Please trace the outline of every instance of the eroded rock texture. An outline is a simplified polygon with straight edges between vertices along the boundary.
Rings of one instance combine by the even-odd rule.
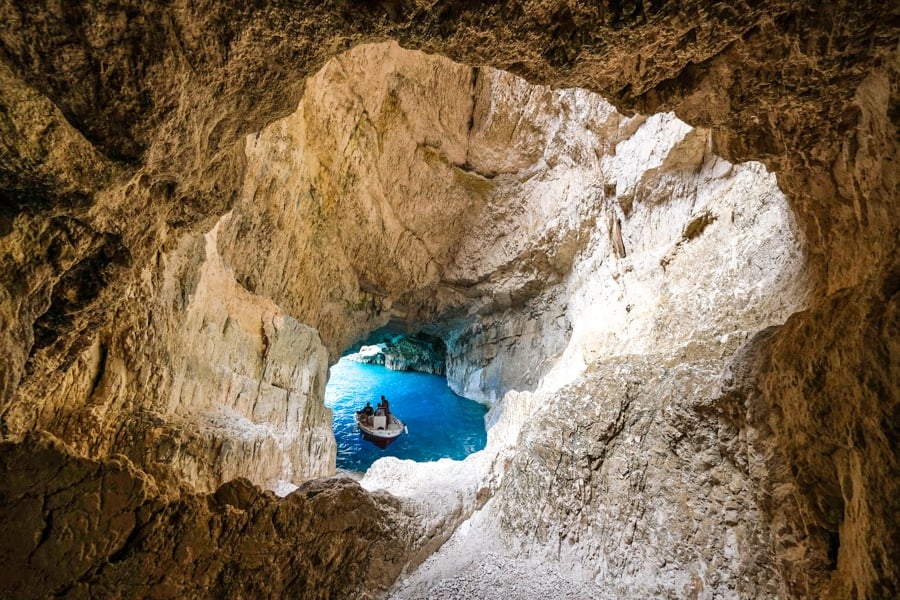
[[[404,563],[417,529],[392,498],[369,495],[350,479],[317,480],[282,499],[261,490],[244,479],[234,479],[211,494],[162,495],[153,480],[120,456],[101,462],[78,457],[50,436],[32,433],[23,444],[0,443],[0,455],[3,540],[0,549],[4,567],[0,580],[5,597],[39,598],[51,595],[149,598],[192,597],[372,597],[387,588]]]
[[[512,553],[562,559],[615,594],[890,598],[898,589],[898,420],[897,7],[889,3],[764,2],[759,4],[506,2],[477,7],[464,2],[304,3],[38,3],[7,0],[0,7],[0,273],[0,409],[4,458],[3,527],[34,543],[3,548],[5,587],[23,595],[59,592],[138,595],[142,585],[158,585],[159,594],[353,593],[367,580],[376,594],[444,537],[465,510],[427,532],[406,530],[392,500],[337,483],[280,501],[238,483],[221,488],[258,508],[178,489],[210,490],[237,474],[269,486],[331,473],[334,448],[321,398],[327,364],[349,345],[391,320],[445,336],[450,377],[458,389],[492,402],[523,427],[517,453],[495,464],[486,514]],[[367,554],[296,554],[299,533],[330,549],[317,532],[340,529],[358,505],[393,524],[390,569],[373,567]],[[625,117],[586,92],[528,87],[496,67],[557,88],[577,85],[601,93],[622,111],[672,111],[696,131],[666,115]],[[727,164],[759,159],[776,174],[797,224],[746,176],[766,178],[760,166]],[[388,39],[455,59],[401,52],[397,45],[356,46]],[[270,567],[257,553],[262,546],[280,550],[279,563]],[[362,525],[338,544],[385,532]],[[281,510],[291,514],[281,532],[268,518]],[[625,168],[629,156],[648,165],[640,174]],[[107,493],[120,509],[94,510]],[[465,496],[455,504],[471,511],[483,504]],[[58,446],[34,430],[47,430],[68,443]],[[207,533],[226,549],[210,554]]]
[[[302,480],[334,473],[334,444],[329,411],[321,404],[326,378],[327,354],[316,331],[297,322],[266,298],[255,296],[239,286],[216,252],[217,227],[206,235],[186,235],[168,252],[159,252],[140,274],[137,285],[122,292],[144,307],[139,311],[129,311],[121,305],[123,298],[105,298],[118,307],[111,322],[93,324],[71,350],[76,353],[60,371],[51,370],[21,386],[4,412],[4,427],[12,434],[39,428],[51,432],[92,456],[121,453],[153,472],[156,465],[168,465],[196,489],[209,490],[238,475],[273,488],[281,481]],[[67,300],[57,310],[80,314]],[[33,369],[47,357],[33,356],[30,365]],[[85,288],[74,287],[76,299]]]

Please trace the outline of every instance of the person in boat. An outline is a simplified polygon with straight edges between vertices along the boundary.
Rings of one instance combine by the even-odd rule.
[[[390,414],[389,409],[389,403],[385,396],[381,395],[381,400],[378,405],[378,409],[382,411],[382,414],[388,418],[388,423]]]
[[[360,422],[367,424],[371,424],[372,420],[372,416],[376,413],[368,400],[365,406],[362,410],[357,411],[357,415]]]

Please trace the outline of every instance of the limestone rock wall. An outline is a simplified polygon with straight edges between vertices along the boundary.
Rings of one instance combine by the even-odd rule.
[[[157,409],[164,420],[175,424],[169,447],[173,455],[162,458],[189,475],[188,479],[199,489],[209,489],[238,476],[275,490],[279,485],[333,474],[335,448],[329,410],[322,405],[326,377],[327,353],[316,331],[297,322],[266,298],[252,295],[237,284],[229,268],[223,264],[215,246],[219,225],[205,236],[205,259],[199,269],[199,279],[179,322],[173,326],[177,333],[172,341],[171,389]],[[186,438],[194,444],[182,444],[181,438]]]
[[[397,370],[410,370],[440,375],[445,375],[446,365],[445,348],[441,340],[435,340],[436,343],[430,343],[426,340],[417,340],[413,338],[404,338],[395,344],[385,348],[385,366],[390,369]]]
[[[403,52],[395,43],[350,51],[329,64],[311,80],[296,112],[247,140],[247,176],[241,201],[235,206],[233,219],[220,238],[221,252],[245,287],[275,300],[303,322],[316,327],[334,358],[353,342],[386,323],[393,311],[415,320],[400,303],[406,293],[434,290],[454,243],[463,234],[475,208],[485,203],[489,185],[459,167],[465,163],[468,121],[472,108],[472,70],[441,58]]]
[[[301,306],[312,323],[329,323],[337,314],[346,324],[420,319],[447,337],[450,382],[466,395],[498,403],[492,418],[510,433],[492,435],[492,448],[471,461],[464,491],[451,491],[438,509],[428,499],[435,475],[422,468],[385,462],[366,481],[411,498],[440,537],[480,504],[475,497],[497,490],[489,514],[515,553],[552,557],[579,565],[585,576],[621,592],[643,595],[700,593],[775,596],[789,588],[783,579],[771,576],[778,562],[759,498],[748,491],[775,485],[755,470],[765,451],[741,441],[749,426],[716,414],[733,400],[718,381],[739,347],[758,332],[804,308],[809,287],[803,237],[773,177],[759,164],[732,165],[714,154],[710,133],[692,129],[671,115],[625,118],[596,96],[582,91],[553,91],[486,68],[474,73],[472,120],[465,141],[455,141],[464,113],[442,121],[417,99],[430,94],[451,99],[469,79],[457,65],[385,45],[356,48],[313,78],[299,111],[252,140],[251,179],[222,244],[240,279],[287,304],[303,299],[302,289],[314,289],[326,300]],[[520,416],[504,419],[503,395],[510,390],[537,390]],[[348,273],[348,289],[315,287],[322,272]],[[415,316],[395,312],[426,291],[432,295]],[[403,147],[412,157],[403,180],[394,177]],[[411,210],[413,206],[446,226],[438,232]],[[300,255],[280,246],[282,234],[306,248]],[[397,272],[384,272],[382,254],[391,252]],[[396,471],[421,480],[421,488],[390,475]],[[695,494],[709,502],[686,506],[682,498]],[[635,496],[621,511],[602,508]],[[466,147],[467,160],[451,159],[459,145]],[[436,279],[401,278],[432,270]],[[395,219],[402,213],[410,229],[399,231]],[[679,529],[658,526],[671,521],[687,524]]]
[[[737,350],[767,326],[780,324],[805,306],[808,285],[803,240],[783,195],[761,164],[732,165],[713,154],[709,133],[689,128],[670,115],[631,119],[611,115],[600,133],[589,132],[579,153],[577,134],[559,136],[576,148],[569,153],[550,142],[545,153],[572,162],[560,176],[542,172],[548,190],[565,189],[577,206],[579,181],[593,184],[583,202],[585,218],[568,224],[584,241],[574,249],[569,273],[556,285],[545,270],[541,276],[550,286],[523,304],[482,308],[477,322],[459,335],[470,351],[455,358],[471,379],[468,391],[477,396],[480,386],[497,395],[489,423],[498,428],[488,444],[510,464],[482,521],[500,524],[496,535],[518,555],[538,560],[559,560],[609,592],[609,597],[719,595],[745,597],[778,597],[791,588],[777,573],[777,561],[767,520],[768,498],[750,491],[776,487],[765,467],[773,439],[747,441],[758,424],[748,424],[731,370],[747,361],[748,350]],[[560,321],[566,324],[561,346],[551,347]],[[551,368],[535,368],[539,357],[547,357]],[[504,394],[503,386],[535,392]],[[508,443],[516,448],[510,456],[501,448]]]
[[[216,252],[217,228],[205,236],[185,236],[178,247],[157,257],[159,272],[146,271],[139,299],[146,303],[142,311],[125,315],[122,320],[101,325],[87,337],[86,345],[64,377],[36,380],[18,390],[19,402],[6,409],[5,422],[8,433],[18,435],[31,429],[44,429],[62,437],[79,450],[95,456],[122,453],[153,473],[162,464],[198,490],[209,490],[238,475],[275,490],[284,482],[297,482],[334,473],[334,445],[330,413],[321,403],[326,379],[327,353],[316,332],[286,315],[268,299],[252,295],[238,285]],[[135,331],[137,319],[147,330]]]
[[[730,336],[745,337],[762,327],[781,321],[803,306],[809,284],[803,256],[805,243],[783,195],[761,165],[732,165],[714,154],[708,132],[691,129],[670,115],[626,119],[582,91],[553,92],[554,99],[545,106],[526,102],[524,106],[562,125],[561,131],[542,137],[543,156],[530,167],[540,172],[536,186],[509,186],[508,193],[559,205],[545,207],[545,219],[530,220],[542,210],[534,205],[519,219],[503,216],[509,239],[521,240],[516,259],[503,267],[507,271],[526,272],[531,279],[518,290],[508,288],[517,277],[488,276],[474,288],[492,292],[473,324],[450,334],[451,384],[466,396],[497,401],[508,389],[535,389],[550,370],[552,379],[564,383],[599,356],[653,352],[668,348],[673,352],[692,339],[701,344],[715,337],[725,346]],[[489,224],[468,240],[460,262],[487,255],[491,243],[509,244],[503,234],[496,243]],[[494,103],[511,97],[523,82],[509,80],[497,86]],[[517,140],[511,147],[534,146],[537,140]]]
[[[801,265],[801,239],[782,194],[760,167],[735,167],[714,155],[707,132],[695,132],[673,117],[625,118],[597,96],[581,91],[554,91],[487,68],[474,72],[439,58],[404,52],[394,45],[360,47],[333,62],[312,80],[298,112],[249,140],[248,180],[242,201],[223,232],[222,251],[246,287],[273,298],[322,331],[333,350],[392,318],[442,335],[448,340],[451,384],[466,396],[492,401],[511,389],[533,389],[567,346],[576,318],[582,337],[610,337],[588,353],[626,352],[635,339],[650,347],[665,343],[676,323],[685,324],[674,345],[690,334],[705,338],[780,320],[798,308],[807,285]],[[691,287],[686,282],[697,268],[717,275]],[[458,109],[454,112],[421,100],[434,94]],[[333,322],[347,325],[341,339],[328,339]],[[669,325],[655,323],[677,306]],[[759,315],[752,324],[740,322],[751,313]],[[770,278],[746,274],[772,270]],[[573,269],[580,274],[564,286]],[[588,315],[597,306],[608,312]]]
[[[783,589],[770,549],[769,531],[759,513],[751,472],[758,457],[756,449],[740,436],[739,428],[721,415],[728,399],[719,382],[722,366],[719,360],[672,360],[668,355],[651,354],[598,361],[580,379],[549,397],[538,395],[539,408],[527,419],[519,442],[530,450],[517,453],[497,497],[500,505],[494,508],[505,538],[524,553],[571,562],[584,576],[610,591],[610,596],[683,597],[778,597]]]
[[[897,279],[889,276],[885,281],[844,291],[808,312],[796,316],[778,331],[760,363],[757,393],[751,396],[753,409],[762,423],[759,429],[776,436],[765,469],[783,484],[764,491],[762,498],[778,533],[775,547],[785,558],[785,570],[792,580],[791,593],[798,596],[853,597],[893,596],[898,584],[893,566],[899,559],[897,546],[883,541],[882,532],[894,530],[898,488],[897,478],[888,475],[898,467],[894,425],[900,409],[897,392],[898,346]],[[790,515],[802,515],[802,525]]]

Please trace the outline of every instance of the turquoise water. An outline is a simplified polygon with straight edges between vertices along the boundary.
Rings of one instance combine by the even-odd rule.
[[[334,411],[334,431],[337,444],[337,468],[355,471],[365,471],[378,457],[391,456],[418,461],[431,461],[446,457],[459,459],[484,448],[486,441],[484,418],[487,408],[479,403],[457,396],[448,388],[444,377],[422,373],[393,371],[377,365],[367,365],[346,359],[342,359],[331,368],[324,403]],[[407,425],[409,433],[402,435],[384,450],[361,438],[358,432],[353,431],[355,411],[362,409],[368,400],[375,407],[381,395],[385,395],[390,403],[390,410]]]

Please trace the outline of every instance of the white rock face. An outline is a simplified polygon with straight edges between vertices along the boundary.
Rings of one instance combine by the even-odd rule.
[[[169,459],[183,472],[194,474],[189,480],[201,489],[241,476],[273,490],[283,482],[298,482],[334,474],[335,445],[331,425],[331,411],[322,405],[327,365],[327,353],[316,331],[285,315],[271,300],[248,292],[235,282],[234,277],[219,256],[215,244],[221,222],[206,236],[205,259],[200,267],[198,284],[186,308],[173,362],[173,383],[162,414],[189,432],[201,447],[179,447]],[[214,466],[215,479],[204,472]]]
[[[690,341],[745,339],[747,333],[781,321],[803,306],[806,287],[801,239],[784,197],[773,178],[758,164],[733,166],[713,155],[707,133],[693,130],[670,115],[624,119],[596,96],[577,90],[549,92],[555,99],[542,108],[555,114],[553,134],[537,138],[545,143],[526,180],[498,184],[504,196],[526,198],[518,220],[504,213],[503,232],[492,237],[493,225],[486,214],[483,227],[466,242],[456,264],[478,265],[478,256],[500,261],[490,242],[498,236],[508,261],[502,269],[475,277],[499,285],[491,305],[479,307],[479,319],[449,337],[449,376],[453,389],[466,396],[494,403],[508,389],[562,386],[598,357],[675,350]],[[508,88],[524,83],[498,73],[495,82],[500,98],[516,97]],[[540,289],[533,299],[521,298],[530,289]],[[481,130],[486,140],[503,136]],[[535,133],[523,127],[532,143]],[[514,264],[520,271],[510,276]]]

